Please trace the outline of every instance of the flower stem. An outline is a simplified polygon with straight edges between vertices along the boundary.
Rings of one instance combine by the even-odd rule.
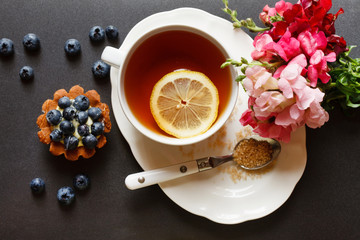
[[[261,28],[261,27],[256,26],[255,22],[250,18],[248,18],[245,20],[238,20],[237,15],[237,11],[235,10],[230,9],[228,6],[228,0],[223,0],[223,2],[225,6],[222,10],[226,13],[230,15],[232,22],[233,20],[233,25],[235,28],[239,28],[244,27],[248,29],[252,32],[262,32],[266,31],[270,29],[270,27]]]

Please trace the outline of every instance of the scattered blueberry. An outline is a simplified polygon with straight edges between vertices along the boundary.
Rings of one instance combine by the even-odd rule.
[[[29,81],[33,79],[34,77],[34,71],[32,67],[28,66],[25,66],[21,68],[19,72],[19,77],[20,75],[21,80],[25,81]]]
[[[69,121],[65,120],[60,123],[60,129],[63,133],[65,135],[70,135],[74,133],[75,129],[74,125]]]
[[[73,189],[70,187],[63,187],[59,189],[57,193],[57,198],[59,202],[63,205],[69,205],[73,202],[75,198],[75,194]]]
[[[72,150],[76,149],[79,143],[79,139],[74,136],[70,135],[72,136],[66,136],[64,139],[64,146],[66,150]]]
[[[119,34],[118,31],[119,30],[115,27],[111,25],[107,27],[106,27],[105,31],[106,33],[106,37],[107,35],[108,39],[113,40],[117,39]]]
[[[74,119],[76,115],[76,113],[77,113],[75,108],[71,106],[66,108],[65,108],[63,112],[63,116],[65,119],[70,121]]]
[[[63,109],[64,109],[70,106],[71,104],[71,102],[69,98],[65,96],[61,98],[58,100],[58,106]]]
[[[90,101],[89,100],[86,96],[82,95],[80,95],[76,97],[73,104],[76,109],[80,111],[84,111],[88,109],[90,105]]]
[[[94,122],[91,126],[91,134],[95,136],[101,135],[103,133],[104,129],[104,124],[101,122]]]
[[[86,136],[82,139],[82,142],[85,148],[90,149],[94,149],[96,146],[98,142],[97,138],[92,134],[90,134]]]
[[[85,124],[81,125],[79,125],[77,130],[79,135],[82,136],[86,136],[90,134],[90,132],[89,127]]]
[[[25,48],[26,49],[30,51],[36,51],[40,49],[40,40],[37,35],[33,34],[34,33],[30,33],[26,35],[25,35],[23,39],[23,44]]]
[[[54,110],[50,110],[46,115],[46,118],[49,124],[50,123],[52,125],[57,125],[61,122],[62,116],[61,117],[61,112],[55,109],[52,109]]]
[[[51,141],[58,142],[60,142],[62,138],[63,135],[61,130],[57,129],[55,129],[50,133],[50,137]]]
[[[0,40],[0,56],[9,56],[13,54],[14,54],[14,46],[13,41],[7,38],[3,38],[1,39]]]
[[[73,184],[75,189],[80,190],[84,190],[88,188],[90,184],[90,180],[88,176],[83,174],[80,174],[76,175],[73,179]]]
[[[96,42],[100,42],[104,40],[105,38],[105,32],[102,27],[98,26],[95,26],[91,28],[89,32],[89,36],[91,41]]]
[[[80,54],[81,50],[81,45],[79,41],[75,39],[68,39],[65,43],[64,49],[65,51],[68,56],[74,56]]]
[[[110,70],[110,66],[101,60],[99,60],[95,62],[92,67],[92,72],[95,78],[101,79],[106,77],[109,76]]]
[[[96,107],[93,107],[88,110],[88,114],[94,122],[95,121],[100,117],[102,112],[100,108]]]
[[[88,118],[88,112],[85,111],[81,111],[77,113],[77,120],[79,123],[80,124],[85,124],[87,122]]]
[[[40,178],[34,178],[30,183],[30,187],[33,192],[36,193],[42,193],[44,191],[45,187],[45,182]]]

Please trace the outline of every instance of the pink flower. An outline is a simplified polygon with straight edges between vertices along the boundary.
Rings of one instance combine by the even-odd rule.
[[[257,123],[254,118],[254,112],[249,109],[247,109],[242,115],[240,119],[240,123],[244,126],[249,125],[253,128],[256,128],[257,127]]]
[[[315,102],[319,104],[319,106],[322,101],[324,96],[324,93],[322,92],[317,88],[312,88],[308,86],[305,87],[305,88],[297,90],[295,90],[296,92],[296,96],[297,100],[296,103],[299,109],[304,110],[308,109],[313,102]]]
[[[262,67],[256,66],[248,68],[244,82],[244,86],[250,96],[248,104],[249,108],[243,115],[240,121],[243,125],[249,125],[253,127],[255,132],[265,137],[271,137],[287,141],[290,139],[290,132],[305,124],[311,127],[318,127],[324,124],[328,119],[328,113],[320,106],[325,94],[318,89],[310,87],[306,79],[301,75],[307,62],[304,54],[300,54],[287,65],[282,70],[276,85],[276,79]],[[270,83],[273,88],[263,87]]]
[[[275,4],[275,9],[277,13],[281,16],[283,16],[284,12],[287,10],[291,9],[293,5],[293,4],[289,2],[286,2],[283,0],[280,1]]]
[[[326,56],[325,56],[323,51],[321,50],[316,50],[310,59],[310,65],[308,68],[308,77],[310,81],[310,85],[313,87],[316,87],[318,79],[320,79],[323,83],[327,83],[330,79],[331,78],[329,74],[328,75],[329,68],[327,64],[327,62],[334,62],[336,59],[336,55],[333,51]]]
[[[295,129],[303,125],[303,122],[304,110],[300,110],[296,104],[292,104],[294,105],[290,106],[280,113],[278,115],[275,120],[275,124],[281,126],[286,127],[290,127],[293,129]]]
[[[266,68],[259,66],[254,66],[252,67],[248,67],[245,73],[246,77],[243,81],[242,83],[249,96],[257,97],[261,95],[262,92],[271,89],[276,89],[278,88],[277,81],[266,69]]]
[[[301,75],[305,75],[307,71],[305,68],[307,65],[307,60],[304,54],[299,54],[299,55],[293,58],[288,64],[289,65],[296,64],[297,64],[301,67],[302,67]],[[286,67],[287,65],[283,65],[276,70],[273,76],[275,78],[279,78],[282,72]]]
[[[285,127],[278,125],[277,125],[273,122],[274,123],[270,123],[266,122],[268,123],[259,123],[258,125],[254,130],[254,132],[259,134],[260,136],[264,137],[277,139],[280,141],[286,142],[286,143],[290,141],[292,129],[291,127]]]
[[[265,62],[271,62],[278,61],[280,56],[280,58],[285,59],[283,60],[288,61],[288,58],[283,48],[279,44],[274,42],[272,38],[269,34],[263,34],[255,37],[253,44],[255,48],[255,50],[251,53],[251,57],[255,60],[257,60]]]
[[[300,33],[298,37],[298,42],[299,40],[302,49],[307,56],[312,56],[316,50],[325,50],[327,45],[327,40],[324,32],[320,31],[321,32],[315,33],[316,32],[311,33],[307,30]]]
[[[286,32],[277,43],[281,46],[285,53],[288,59],[291,59],[301,53],[300,44],[300,43],[296,38],[292,37],[290,31],[286,31]]]
[[[289,2],[284,2],[286,1],[282,0],[275,4],[275,8],[271,8],[267,5],[263,8],[263,12],[260,14],[260,18],[263,23],[267,25],[271,24],[270,23],[270,16],[275,16],[277,12],[280,16],[283,16],[284,12],[289,9],[291,9],[293,5]]]
[[[280,112],[289,105],[293,104],[295,102],[291,99],[288,99],[284,97],[284,96],[281,92],[277,91],[264,91],[259,97],[255,99],[255,103],[252,107],[256,117],[259,118],[267,118],[273,114],[273,113],[277,113]]]
[[[303,67],[298,64],[288,64],[283,70],[281,73],[280,78],[278,82],[279,89],[283,92],[284,96],[289,99],[294,97],[294,91],[297,91],[302,89],[306,87],[307,82],[306,80],[301,74]]]
[[[329,114],[322,108],[320,104],[318,104],[315,102],[313,102],[310,106],[307,112],[305,113],[305,117],[306,125],[311,128],[316,128],[320,127],[324,124],[329,120]]]

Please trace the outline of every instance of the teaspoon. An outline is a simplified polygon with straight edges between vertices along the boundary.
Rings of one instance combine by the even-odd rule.
[[[269,138],[265,138],[258,136],[250,136],[252,137],[245,138],[241,140],[235,145],[233,153],[224,156],[206,157],[177,164],[157,169],[131,174],[126,177],[125,182],[128,189],[133,190],[149,186],[174,179],[192,174],[209,170],[217,167],[227,162],[232,161],[236,162],[240,167],[249,170],[257,170],[262,168],[270,164],[273,160],[277,158],[281,150],[281,145],[277,140]],[[265,142],[270,145],[272,151],[270,157],[264,161],[261,161],[261,165],[251,166],[251,167],[234,160],[234,153],[243,149],[239,149],[245,141],[249,140],[252,139],[258,142]],[[249,155],[244,157],[250,157]]]

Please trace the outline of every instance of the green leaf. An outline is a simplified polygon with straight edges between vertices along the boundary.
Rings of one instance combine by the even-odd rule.
[[[348,95],[346,98],[346,104],[347,106],[352,108],[356,108],[360,107],[360,103],[354,103],[350,97]]]

